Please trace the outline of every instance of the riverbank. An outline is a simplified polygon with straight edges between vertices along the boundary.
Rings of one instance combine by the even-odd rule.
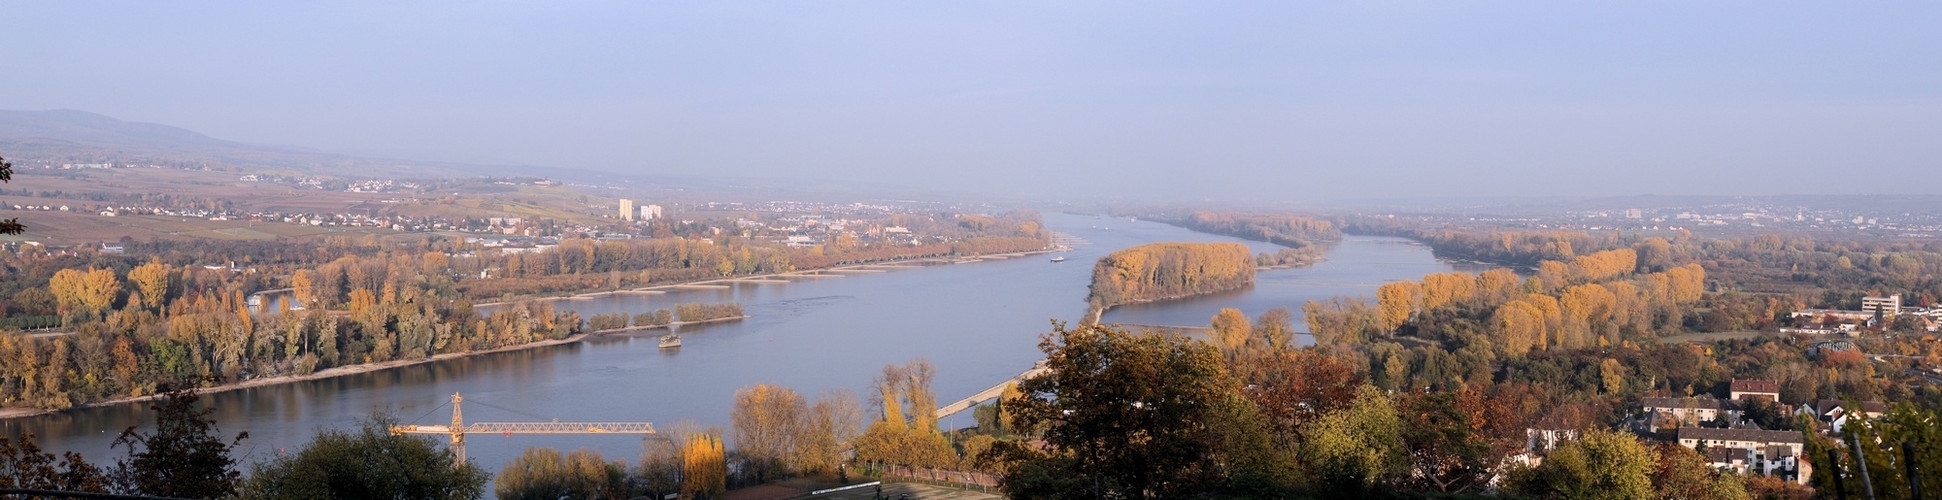
[[[564,300],[587,299],[619,294],[665,294],[668,290],[701,287],[729,287],[736,283],[780,284],[789,282],[788,278],[810,279],[843,277],[843,275],[830,275],[821,273],[845,273],[882,272],[882,269],[873,270],[869,268],[908,268],[910,264],[929,263],[936,265],[973,263],[989,260],[1002,260],[1069,250],[1071,247],[1055,246],[1039,250],[954,257],[920,257],[904,259],[891,259],[823,268],[763,274],[678,282],[619,290],[553,295],[522,296],[500,301],[474,304],[474,307],[494,307],[527,300]]]
[[[752,316],[742,315],[707,320],[674,322],[664,325],[590,331],[559,339],[553,339],[476,351],[437,354],[426,358],[380,362],[335,367],[306,374],[265,377],[203,388],[198,392],[205,394],[354,375],[472,356],[510,352],[577,343],[592,337],[614,334],[622,334],[634,330],[645,330],[742,320]],[[161,398],[158,393],[144,396],[111,399],[62,409],[0,408],[0,420],[52,414],[70,410],[151,401]]]
[[[633,332],[660,329],[669,329],[676,327],[741,320],[752,317],[747,315],[736,316],[693,321],[677,321],[662,325],[642,326],[632,326],[620,328],[600,330],[588,332],[593,335],[624,335]]]

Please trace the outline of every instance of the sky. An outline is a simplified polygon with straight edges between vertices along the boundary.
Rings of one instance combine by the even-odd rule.
[[[0,109],[74,109],[187,128],[225,139],[405,159],[556,166],[641,174],[822,179],[1043,198],[1108,197],[1130,200],[1302,203],[1342,199],[1529,195],[1942,193],[1942,3],[1932,2],[1022,2],[510,2],[0,2]]]

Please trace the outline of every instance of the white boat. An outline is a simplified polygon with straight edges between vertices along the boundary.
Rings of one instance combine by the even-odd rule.
[[[679,335],[674,333],[670,333],[660,338],[659,343],[659,348],[663,349],[678,348],[681,346],[681,339]]]
[[[1064,256],[1056,256],[1052,258],[1049,260],[1052,262],[1062,262],[1066,260]]]

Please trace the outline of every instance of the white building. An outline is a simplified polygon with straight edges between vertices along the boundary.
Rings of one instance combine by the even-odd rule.
[[[640,219],[649,221],[658,219],[663,216],[661,206],[653,204],[650,204],[639,208]]]
[[[1796,459],[1804,453],[1805,438],[1803,432],[1748,429],[1724,429],[1685,427],[1678,430],[1677,438],[1679,445],[1690,448],[1704,444],[1707,448],[1710,462],[1718,467],[1729,468],[1742,473],[1757,472],[1766,475],[1777,476],[1804,484],[1811,475],[1811,468],[1806,461]]]
[[[1708,395],[1702,395],[1697,397],[1681,398],[1657,397],[1641,397],[1641,407],[1647,414],[1656,414],[1678,419],[1682,426],[1689,426],[1712,421],[1724,416],[1733,421],[1740,420],[1743,406],[1736,400],[1721,400]]]
[[[1862,305],[1861,310],[1872,315],[1878,311],[1882,317],[1890,317],[1899,314],[1902,302],[1899,294],[1895,294],[1885,297],[1867,296],[1862,299]]]

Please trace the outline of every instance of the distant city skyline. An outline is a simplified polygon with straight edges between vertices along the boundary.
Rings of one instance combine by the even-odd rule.
[[[297,5],[220,2],[200,4],[5,3],[10,38],[0,48],[0,109],[73,109],[191,129],[222,139],[416,160],[540,165],[656,175],[819,178],[1015,196],[1261,201],[1467,196],[1599,196],[1637,194],[1942,193],[1942,140],[1942,31],[1942,6],[1925,4],[1815,6],[1646,2],[1594,6],[1523,2],[1475,4],[1103,3],[873,4],[474,3]]]

